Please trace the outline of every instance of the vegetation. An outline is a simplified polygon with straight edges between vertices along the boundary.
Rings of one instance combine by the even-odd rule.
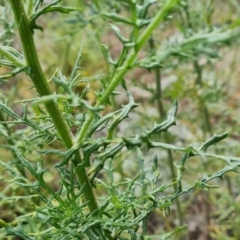
[[[240,237],[238,213],[240,209],[238,191],[239,186],[238,169],[240,165],[239,150],[239,120],[237,112],[238,85],[236,81],[238,72],[237,64],[240,29],[239,7],[237,1],[195,0],[165,0],[73,1],[10,0],[1,2],[0,77],[1,81],[0,104],[0,169],[1,173],[0,232],[1,239],[123,239],[236,239]]]

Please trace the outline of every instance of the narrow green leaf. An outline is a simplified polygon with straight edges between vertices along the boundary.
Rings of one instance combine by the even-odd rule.
[[[120,41],[124,44],[129,42],[129,39],[128,39],[123,36],[121,31],[116,25],[110,24],[111,29],[113,30]]]
[[[102,12],[104,13],[101,13],[102,16],[117,22],[122,22],[130,25],[134,25],[134,23],[132,22],[133,21],[116,13]]]
[[[106,45],[100,44],[101,50],[103,54],[105,59],[107,60],[107,62],[114,66],[118,65],[116,64],[118,63],[114,61],[111,56],[108,50],[108,47],[104,46]]]

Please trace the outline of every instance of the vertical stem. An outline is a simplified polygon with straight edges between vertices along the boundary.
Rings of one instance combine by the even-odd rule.
[[[211,133],[209,134],[213,135],[212,131],[212,127],[210,121],[210,117],[209,112],[204,99],[200,96],[198,96],[199,106],[200,110],[200,114],[203,115],[205,123],[206,128],[206,132]],[[202,87],[202,69],[199,65],[196,59],[193,63],[195,70],[197,74],[196,81],[195,81],[197,86],[198,85]],[[209,193],[207,192],[202,193],[206,196],[206,211],[205,215],[207,223],[210,224],[210,214],[211,210],[209,200]],[[204,134],[205,136],[205,132],[204,130]],[[208,234],[209,236],[209,231]]]
[[[212,126],[211,125],[209,112],[207,107],[205,103],[205,100],[200,96],[198,97],[201,111],[201,113],[203,113],[204,118],[207,130],[211,135],[213,134],[212,130]],[[199,64],[196,59],[193,63],[193,65],[197,75],[196,80],[196,84],[202,87],[202,69],[199,65]]]
[[[161,72],[159,68],[154,70],[155,71],[156,91],[156,98],[155,98],[157,102],[159,117],[162,120],[164,118],[165,114],[165,112],[162,99],[162,95],[161,76]],[[170,169],[172,180],[174,183],[176,179],[175,167],[174,166],[174,161],[173,157],[172,152],[169,148],[168,150],[167,148],[168,162]],[[176,204],[178,217],[179,221],[179,225],[182,226],[183,224],[183,220],[181,207],[180,203],[179,198],[176,198]],[[152,51],[156,50],[155,49],[155,46],[153,38],[150,38],[149,41],[149,45]],[[164,139],[166,143],[170,143],[170,140],[167,134],[164,134]],[[178,187],[175,183],[174,186],[174,191],[177,192],[178,192]]]
[[[180,0],[167,0],[163,6],[161,8],[152,21],[142,33],[135,44],[135,46],[130,52],[126,60],[123,64],[122,66],[117,69],[112,77],[112,79],[107,88],[101,97],[98,101],[96,105],[98,106],[100,105],[104,105],[107,101],[116,87],[122,80],[125,75],[133,65],[136,58],[141,49],[150,37],[155,28],[164,20],[164,18],[172,9],[179,1]],[[82,142],[84,138],[87,131],[87,129],[90,125],[94,118],[93,114],[89,114],[83,125],[81,130],[76,138],[76,142],[78,143]]]
[[[12,10],[14,14],[15,20],[18,30],[20,37],[23,50],[26,61],[27,67],[27,73],[30,77],[40,97],[42,96],[51,95],[50,89],[46,79],[43,73],[38,57],[33,37],[33,31],[31,28],[30,23],[26,15],[23,4],[21,0],[9,0]],[[73,145],[72,134],[68,125],[56,103],[52,100],[45,102],[45,106],[60,137],[62,141],[66,148],[70,149]],[[76,172],[80,185],[86,184],[83,193],[86,201],[88,201],[88,207],[91,212],[95,211],[98,207],[90,182],[85,169],[75,170]],[[82,162],[79,152],[75,152],[75,158],[78,163],[73,163],[76,169],[76,164]]]
[[[198,96],[199,105],[200,109],[201,117],[203,114],[206,127],[206,132],[209,132],[212,136],[212,127],[210,121],[210,117],[208,109],[204,99],[200,96]],[[203,86],[202,79],[202,71],[203,71],[197,60],[194,60],[193,62],[193,66],[197,75],[196,77],[195,84],[201,87]],[[194,31],[194,21],[193,23],[191,18],[190,11],[190,10],[188,6],[189,3],[187,3],[187,5],[184,9],[186,15],[187,25],[189,29],[193,29]],[[209,194],[207,191],[205,194],[207,200],[206,201],[206,209],[207,207],[206,214],[206,220],[209,225],[210,221],[210,209],[209,198]],[[187,33],[188,35],[190,34],[188,33]],[[204,133],[205,135],[205,130]]]

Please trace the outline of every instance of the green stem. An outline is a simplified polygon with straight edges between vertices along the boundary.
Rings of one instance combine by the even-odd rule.
[[[198,96],[199,103],[201,115],[202,116],[203,114],[206,126],[208,132],[212,135],[212,128],[211,126],[209,112],[204,100],[205,99],[200,96]],[[193,66],[196,73],[197,74],[195,82],[197,86],[203,87],[202,78],[202,72],[203,70],[196,59],[193,62]],[[187,23],[187,27],[188,29],[192,29],[194,33],[194,25],[191,19],[191,16],[189,6],[188,8],[189,3],[188,2],[185,8],[184,8],[186,15]],[[209,201],[207,201],[206,204],[207,210],[206,215],[206,219],[207,223],[210,223],[210,210]],[[204,193],[206,194],[206,198],[209,199],[208,193]],[[207,131],[204,131],[204,135],[205,133]]]
[[[204,117],[205,122],[206,126],[206,130],[211,134],[209,135],[213,135],[213,133],[210,119],[210,115],[207,107],[205,101],[205,99],[200,96],[198,96],[201,115],[205,116]],[[199,66],[199,64],[196,59],[193,63],[194,68],[197,75],[196,80],[196,84],[202,87],[203,87],[202,78],[202,73],[203,69]]]
[[[117,69],[109,85],[101,97],[96,104],[97,106],[105,104],[116,87],[121,81],[130,68],[132,67],[137,56],[143,46],[147,41],[156,27],[164,20],[164,18],[170,11],[179,1],[180,0],[167,0],[160,10],[149,25],[148,26],[143,32],[140,36],[138,40],[135,44],[135,46],[130,52],[127,59],[119,69]],[[76,138],[76,142],[78,143],[82,142],[84,138],[87,131],[87,129],[90,125],[94,118],[93,114],[89,114],[83,125],[81,130]]]
[[[9,0],[13,12],[20,37],[24,54],[28,68],[27,72],[35,86],[39,95],[42,96],[51,95],[50,89],[41,67],[36,50],[33,35],[33,31],[31,28],[30,23],[26,15],[23,4],[21,0]],[[57,105],[53,100],[44,103],[47,110],[62,141],[66,148],[70,149],[73,145],[72,134],[68,125]],[[90,182],[85,169],[75,170],[79,181],[81,185],[85,184],[85,187],[83,193],[86,201],[88,201],[88,207],[91,212],[95,211],[98,207]],[[76,164],[82,162],[79,152],[76,152],[75,157],[77,163],[73,163],[76,169]]]
[[[164,118],[165,114],[165,112],[162,99],[162,95],[161,76],[161,71],[158,67],[158,69],[155,69],[156,90],[156,99],[158,108],[159,118],[162,120]],[[172,180],[174,183],[176,180],[176,176],[173,157],[172,152],[170,149],[167,149],[168,160],[168,164],[170,169]],[[179,221],[179,225],[181,226],[183,225],[183,221],[181,205],[179,199],[180,198],[176,198],[176,204],[178,217]],[[149,41],[149,45],[152,51],[155,51],[155,46],[154,42],[152,38],[150,38]],[[170,140],[167,134],[164,134],[164,139],[166,143],[170,143]],[[178,186],[175,184],[173,185],[175,193],[176,192],[178,192]]]
[[[145,30],[140,36],[137,42],[136,43],[135,48],[132,49],[127,59],[123,65],[116,73],[113,77],[113,78],[109,86],[99,100],[97,104],[98,105],[104,104],[107,100],[113,91],[131,67],[132,67],[135,60],[139,52],[150,37],[155,28],[159,25],[166,15],[178,1],[179,0],[168,0],[160,10],[153,20],[148,26]]]

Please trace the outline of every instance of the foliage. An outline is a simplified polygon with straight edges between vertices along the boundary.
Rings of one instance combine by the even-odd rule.
[[[1,209],[12,209],[12,216],[2,215],[0,236],[11,236],[23,239],[171,239],[175,236],[179,239],[186,226],[184,222],[183,205],[179,200],[181,195],[189,195],[198,189],[209,190],[218,186],[217,179],[222,179],[228,172],[236,172],[240,164],[240,158],[228,155],[219,151],[215,144],[220,142],[228,136],[224,126],[222,133],[214,134],[215,130],[211,123],[210,108],[223,94],[221,88],[215,80],[209,90],[210,83],[204,80],[204,67],[212,65],[220,56],[220,49],[235,43],[239,37],[239,19],[235,19],[217,28],[212,21],[214,10],[214,0],[206,1],[206,6],[201,5],[202,10],[201,14],[194,11],[194,1],[167,0],[163,1],[148,0],[96,1],[80,3],[56,1],[11,1],[3,3],[1,8],[6,14],[1,17],[3,27],[0,46],[1,84],[7,89],[2,91],[0,104],[1,162],[2,178]],[[59,13],[65,13],[65,23],[68,27],[67,33],[70,37],[71,42],[81,29],[95,36],[95,49],[102,53],[101,62],[104,58],[104,72],[88,77],[82,77],[80,73],[86,71],[81,66],[84,48],[79,47],[78,54],[70,72],[67,71],[66,60],[70,51],[67,46],[63,61],[62,71],[58,68],[48,76],[43,71],[39,60],[41,53],[36,51],[37,33],[47,30],[47,25],[44,21],[44,16],[60,17]],[[204,140],[180,146],[173,134],[169,133],[176,123],[178,102],[175,98],[183,98],[188,94],[198,105],[201,113],[203,134]],[[139,117],[139,104],[135,102],[131,87],[134,82],[128,80],[140,67],[155,75],[156,84],[154,88],[139,79],[135,83],[151,95],[151,102],[155,101],[158,115],[154,124],[153,116],[144,126],[136,127]],[[158,232],[154,235],[149,233],[147,225],[152,213],[161,210],[163,217],[169,214],[175,203],[178,222],[175,227],[165,232]],[[122,47],[117,57],[113,57],[109,47],[101,43],[102,34],[109,27]],[[22,81],[23,75],[29,77],[34,86],[29,89],[32,97],[18,97],[19,86],[9,85],[12,81]],[[162,87],[162,75],[168,71],[181,71],[177,68],[183,69],[182,76],[172,83],[164,93]],[[199,158],[203,165],[222,161],[214,169],[194,172],[194,179],[185,180],[191,175],[191,164]],[[177,38],[158,41],[159,30],[164,32],[168,29],[176,30]],[[193,83],[187,84],[183,82],[185,68],[191,66],[194,70],[195,78]],[[135,122],[125,131],[121,131],[121,126],[126,127],[130,117]],[[118,104],[118,98],[123,92],[126,96],[124,102]],[[172,104],[166,112],[165,98],[171,100]],[[167,152],[167,162],[162,161],[161,152]],[[128,172],[121,171],[120,164],[127,164]],[[203,67],[199,61],[206,58],[207,64]],[[91,78],[99,80],[97,85],[91,84]],[[94,99],[89,98],[91,92],[94,91]],[[21,39],[15,36],[15,27]],[[86,68],[95,69],[90,64]],[[143,114],[143,121],[148,117]],[[164,174],[170,172],[170,177]]]

